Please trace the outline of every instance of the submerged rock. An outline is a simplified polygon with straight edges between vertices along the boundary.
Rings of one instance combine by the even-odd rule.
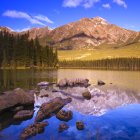
[[[88,90],[87,92],[82,93],[83,97],[88,100],[92,99],[91,98],[91,94]]]
[[[61,110],[56,114],[56,118],[57,118],[62,121],[68,121],[72,119],[73,117],[73,113],[70,109],[70,111]]]
[[[47,117],[49,117],[47,116],[51,113],[55,113],[54,112],[59,110],[65,106],[66,104],[71,102],[73,100],[70,98],[63,99],[60,97],[55,97],[57,98],[53,99],[46,103],[43,103],[37,113],[35,120],[35,122],[39,122],[43,120]]]
[[[23,105],[23,106],[27,105],[34,104],[34,96],[30,94],[25,92],[23,89],[18,88],[13,91],[9,93],[6,93],[0,96],[0,113],[14,106],[19,105]]]
[[[69,125],[65,123],[61,123],[59,126],[58,131],[59,133],[63,132],[63,131],[68,129],[69,127]]]
[[[85,129],[84,123],[80,120],[79,119],[76,123],[76,126],[78,130],[82,130]]]
[[[16,106],[18,107],[14,107],[10,108],[10,112],[11,111],[17,112],[20,111],[24,109],[24,106]]]
[[[98,81],[98,85],[104,85],[105,83],[103,81],[99,80]]]
[[[19,111],[14,117],[15,120],[27,120],[32,118],[33,116],[33,111],[31,110],[21,110],[23,111]]]
[[[27,139],[31,137],[37,135],[35,134],[40,134],[44,132],[44,127],[48,125],[49,125],[47,121],[45,122],[40,122],[42,123],[36,122],[30,125],[24,129],[20,132],[21,134],[19,137],[19,139]]]

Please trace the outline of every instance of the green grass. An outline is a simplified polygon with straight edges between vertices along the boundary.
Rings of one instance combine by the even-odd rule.
[[[58,50],[58,56],[60,61],[65,59],[68,60],[78,59],[83,60],[94,60],[110,58],[127,57],[140,57],[140,42],[132,44],[131,45],[123,46],[118,46],[118,47],[114,44],[110,44],[104,43],[100,45],[90,49],[73,50]]]

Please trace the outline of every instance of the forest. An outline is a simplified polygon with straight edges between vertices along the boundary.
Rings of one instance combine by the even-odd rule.
[[[136,70],[140,70],[140,58],[125,58],[121,57],[123,58],[113,58],[109,59],[93,60],[69,60],[71,61],[67,60],[59,61],[59,66],[63,68],[85,68],[102,69],[109,69],[114,70],[112,69],[117,70],[121,69]]]
[[[104,69],[116,69],[114,70],[123,69],[136,70],[140,70],[140,58],[133,58],[135,57],[128,58],[130,57],[126,58],[120,57],[122,58],[117,58],[94,60],[64,60],[66,59],[59,61],[58,59],[58,55],[57,48],[54,49],[53,47],[49,46],[42,47],[39,42],[37,36],[36,36],[35,40],[31,39],[29,41],[29,32],[25,34],[15,36],[5,31],[1,31],[0,34],[0,67],[3,68],[48,68],[52,67],[52,68],[56,67],[63,68],[83,68]]]
[[[37,36],[36,36],[35,40],[31,39],[29,41],[29,32],[25,34],[21,35],[14,36],[14,35],[9,33],[5,31],[1,31],[0,34],[0,67],[5,68],[11,68],[24,67],[24,68],[28,67],[33,68],[37,67],[41,68],[56,67],[56,66],[58,63],[58,58],[57,49],[54,50],[53,48],[46,45],[45,47],[42,47],[39,43]]]

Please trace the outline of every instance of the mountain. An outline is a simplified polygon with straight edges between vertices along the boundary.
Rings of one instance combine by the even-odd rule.
[[[60,49],[65,49],[70,50],[72,49],[93,48],[100,45],[104,43],[111,44],[115,47],[125,46],[131,44],[135,43],[140,41],[140,32],[136,32],[132,30],[128,30],[115,25],[116,24],[110,24],[104,19],[100,17],[92,18],[90,19],[86,17],[86,18],[79,19],[81,20],[75,22],[71,22],[65,25],[56,28],[52,30],[51,28],[47,27],[43,27],[39,28],[37,27],[30,29],[29,29],[29,38],[33,38],[34,39],[37,35],[39,39],[41,45],[45,46],[46,44],[50,46],[57,47]],[[24,31],[19,33],[15,32],[14,32],[8,28],[7,27],[0,27],[0,31],[3,28],[10,32],[14,34],[20,34],[27,33],[28,31]]]
[[[57,47],[61,49],[75,49],[88,48],[92,48],[106,42],[109,44],[113,44],[115,46],[125,45],[139,41],[140,41],[140,32],[137,32],[130,30],[125,29],[120,27],[113,24],[110,24],[105,20],[99,17],[94,18],[90,19],[86,17],[87,18],[83,18],[76,22],[69,23],[60,27],[56,28],[50,32],[50,33],[40,39],[40,43],[43,45],[47,44],[52,46]]]

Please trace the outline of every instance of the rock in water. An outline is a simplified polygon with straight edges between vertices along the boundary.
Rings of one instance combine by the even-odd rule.
[[[33,111],[31,110],[32,111],[28,110],[21,110],[23,111],[19,111],[14,117],[15,120],[27,120],[32,118],[33,116]]]
[[[87,92],[82,93],[83,97],[88,100],[92,99],[91,98],[91,94],[88,90]]]
[[[30,125],[24,129],[20,132],[21,134],[19,137],[19,139],[27,139],[31,137],[37,135],[35,134],[40,134],[44,132],[44,127],[48,125],[49,125],[47,121],[45,122],[43,122],[39,123],[41,122],[36,122]]]
[[[65,123],[61,123],[59,126],[58,131],[59,133],[63,132],[63,131],[68,129],[69,127],[69,125]]]
[[[65,106],[66,104],[71,102],[73,100],[70,98],[63,99],[60,97],[55,97],[57,98],[53,99],[46,103],[43,103],[37,113],[35,120],[35,122],[39,122],[45,119],[49,114],[59,110]]]
[[[99,80],[98,81],[98,85],[104,85],[105,83],[103,81]]]
[[[23,89],[18,88],[16,89],[12,92],[8,93],[6,93],[0,96],[0,113],[14,106],[19,105],[24,105],[22,106],[34,104],[34,96],[29,94],[30,93],[26,93]]]
[[[80,120],[79,119],[76,123],[76,126],[78,130],[82,130],[85,129],[84,123]]]
[[[72,119],[73,117],[73,113],[70,109],[70,111],[61,110],[56,114],[56,118],[57,118],[62,121],[68,121]]]

